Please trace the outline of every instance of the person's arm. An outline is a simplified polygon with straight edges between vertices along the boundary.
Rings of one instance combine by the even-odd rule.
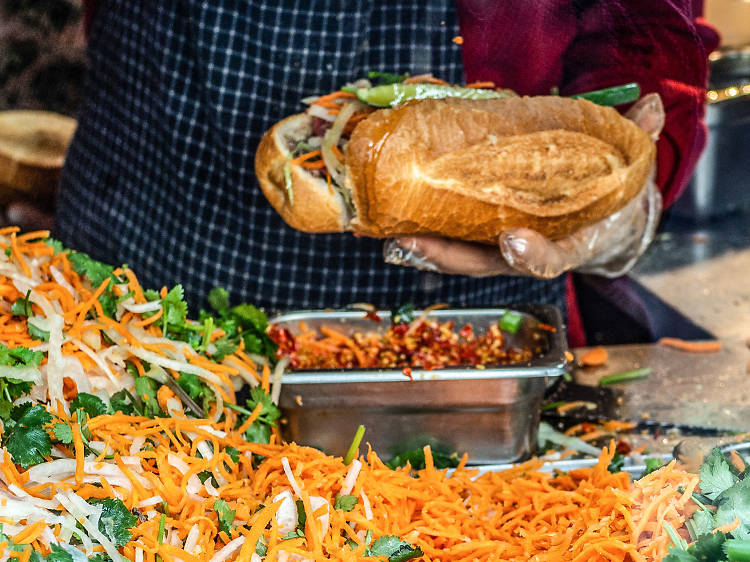
[[[466,82],[493,80],[497,85],[531,95],[548,94],[556,87],[563,96],[634,81],[640,82],[643,94],[659,93],[667,113],[666,124],[659,137],[656,182],[669,205],[686,184],[705,142],[704,105],[709,51],[716,47],[719,37],[697,19],[700,0],[537,0],[506,0],[494,3],[483,0],[457,0]],[[497,248],[472,246],[462,242],[426,237],[405,237],[388,246],[386,257],[389,261],[438,271],[478,276],[508,273],[553,277],[574,268],[614,277],[627,271],[652,239],[663,203],[654,183],[647,183],[639,197],[621,212],[556,242],[522,228],[504,232],[499,236],[500,257]],[[639,102],[639,125],[652,132],[661,129],[662,109],[649,95]],[[628,238],[613,236],[625,228]]]
[[[699,19],[701,0],[588,0],[575,2],[560,0],[506,0],[494,4],[482,0],[457,0],[463,40],[463,57],[467,81],[493,80],[498,84],[528,95],[548,94],[553,87],[559,87],[562,96],[634,81],[639,83],[643,94],[654,92],[661,94],[666,112],[666,122],[658,143],[657,183],[668,206],[675,199],[687,182],[705,143],[706,134],[703,122],[708,53],[717,47],[717,34]]]

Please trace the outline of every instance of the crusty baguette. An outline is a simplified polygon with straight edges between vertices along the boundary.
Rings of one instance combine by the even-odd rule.
[[[645,182],[655,159],[655,146],[649,135],[613,110],[587,101],[551,96],[483,100],[426,100],[407,104],[399,108],[377,111],[356,125],[346,149],[346,189],[351,190],[356,213],[349,223],[340,194],[330,195],[325,182],[292,165],[295,204],[290,206],[284,192],[283,171],[268,172],[270,159],[281,169],[288,158],[281,151],[290,141],[280,141],[276,126],[264,139],[256,157],[256,169],[266,196],[290,225],[303,230],[325,232],[349,229],[361,235],[385,237],[412,234],[432,234],[494,245],[501,230],[513,227],[529,227],[555,240],[616,212],[636,195]],[[325,222],[330,228],[318,228],[314,221]],[[267,149],[274,137],[276,153]],[[335,215],[334,199],[343,209]],[[306,117],[309,129],[312,118]]]

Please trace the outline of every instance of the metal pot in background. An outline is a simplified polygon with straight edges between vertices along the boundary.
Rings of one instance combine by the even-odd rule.
[[[700,222],[711,220],[734,212],[750,210],[750,45],[742,49],[714,54],[710,63],[709,89],[707,98],[706,121],[709,131],[707,144],[686,190],[671,209],[671,215]]]

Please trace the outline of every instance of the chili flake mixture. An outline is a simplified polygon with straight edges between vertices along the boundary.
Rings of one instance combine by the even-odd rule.
[[[414,321],[395,324],[383,332],[373,331],[364,333],[356,332],[351,337],[325,326],[318,332],[305,329],[298,335],[293,335],[288,329],[272,325],[268,334],[279,347],[276,355],[289,358],[291,369],[384,368],[412,368],[437,369],[452,366],[479,366],[516,363],[530,361],[534,353],[528,348],[506,347],[505,335],[498,324],[493,324],[485,333],[477,334],[471,323],[458,328],[454,321],[439,321],[427,318],[421,318]]]

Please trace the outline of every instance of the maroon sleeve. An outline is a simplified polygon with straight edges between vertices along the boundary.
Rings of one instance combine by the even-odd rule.
[[[463,45],[463,57],[467,81],[490,80],[524,94],[545,94],[558,85],[562,94],[571,94],[634,81],[640,84],[643,93],[658,92],[662,97],[667,115],[665,127],[658,142],[657,182],[668,206],[675,199],[687,182],[706,141],[706,130],[703,122],[708,53],[718,45],[718,35],[700,19],[700,0],[586,0],[575,2],[559,0],[506,0],[494,4],[481,0],[459,0],[458,5]]]
[[[99,0],[83,0],[83,14],[84,30],[86,37],[88,37],[91,27],[93,20],[95,17],[99,7]]]

